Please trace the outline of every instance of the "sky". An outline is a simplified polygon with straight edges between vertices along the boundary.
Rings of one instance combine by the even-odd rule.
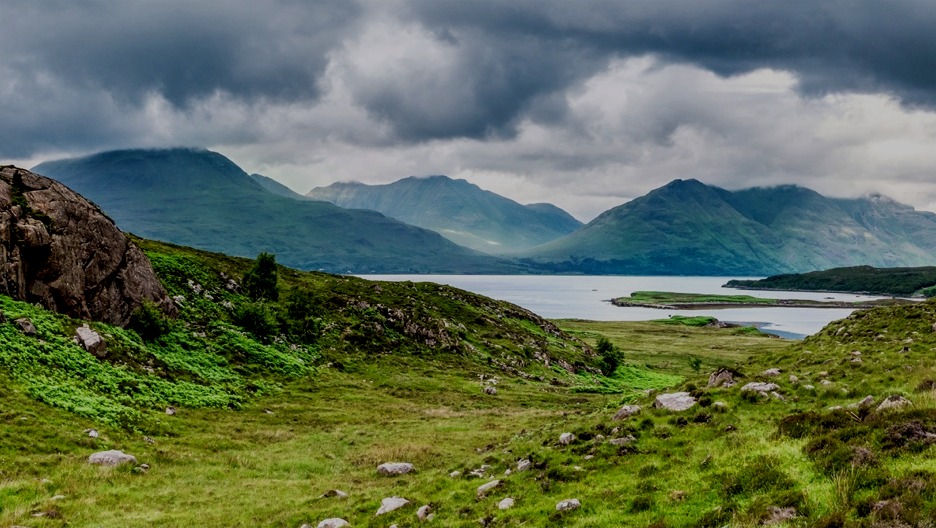
[[[851,197],[877,192],[924,210],[936,211],[936,2],[929,0],[780,0],[626,0],[604,1],[528,0],[267,0],[0,0],[0,161],[30,167],[41,161],[122,148],[193,146],[219,151],[248,171],[271,176],[301,193],[337,181],[386,183],[412,175],[442,174],[464,179],[523,203],[551,201],[584,221],[677,178],[693,178],[728,189],[796,183],[830,196]]]

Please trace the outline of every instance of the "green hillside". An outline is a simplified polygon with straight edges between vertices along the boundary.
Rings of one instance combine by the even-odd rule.
[[[473,252],[455,245],[433,232],[413,227],[371,211],[352,211],[322,202],[293,199],[270,192],[224,156],[210,151],[189,149],[133,150],[108,152],[81,158],[42,163],[35,168],[36,172],[57,179],[101,206],[116,222],[121,229],[149,238],[247,257],[266,251],[275,253],[284,264],[303,269],[322,269],[335,272],[466,273],[504,273],[520,271],[518,266]]]
[[[367,185],[360,183],[338,183],[314,189],[306,195],[311,198],[327,201],[343,207],[374,210],[407,223],[436,231],[455,243],[490,254],[507,254],[554,240],[579,228],[582,224],[560,208],[550,204],[534,204],[526,206],[462,180],[455,180],[442,175],[422,178],[410,177],[385,185]]]
[[[639,198],[605,212],[582,229],[555,241],[524,252],[526,261],[547,271],[626,274],[742,275],[769,275],[845,266],[870,265],[883,267],[920,266],[936,262],[936,215],[916,210],[881,197],[850,200],[830,199],[802,187],[786,186],[730,191],[705,185],[695,180],[676,180]]]
[[[869,266],[859,266],[816,271],[800,274],[777,275],[758,280],[732,280],[727,283],[726,287],[746,289],[818,291],[865,293],[880,295],[907,296],[916,295],[930,297],[936,293],[936,267],[900,268],[876,268]]]

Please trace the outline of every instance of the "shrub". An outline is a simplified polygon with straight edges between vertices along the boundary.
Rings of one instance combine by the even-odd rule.
[[[612,376],[620,364],[623,360],[623,355],[620,350],[611,343],[611,341],[604,337],[600,337],[597,342],[596,347],[596,351],[598,355],[600,369],[605,376]]]
[[[277,333],[277,325],[275,317],[267,305],[261,302],[253,303],[246,302],[239,306],[233,315],[233,319],[234,323],[261,340],[267,340]]]
[[[253,266],[245,273],[242,283],[243,288],[247,296],[254,300],[264,300],[277,301],[279,297],[277,285],[278,280],[277,267],[275,260],[275,256],[266,252],[262,252],[258,256]]]
[[[155,303],[148,300],[144,300],[143,304],[132,312],[129,326],[145,341],[153,341],[169,331],[170,325],[165,316]]]

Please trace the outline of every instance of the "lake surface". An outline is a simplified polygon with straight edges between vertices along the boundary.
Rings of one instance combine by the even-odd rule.
[[[434,282],[453,286],[493,298],[512,302],[549,319],[570,318],[606,321],[640,321],[666,318],[670,315],[710,315],[722,321],[756,325],[765,331],[790,338],[800,338],[817,332],[828,323],[848,316],[853,310],[843,309],[754,307],[746,308],[695,310],[662,310],[634,307],[617,307],[608,302],[612,298],[626,296],[635,291],[645,290],[690,293],[744,294],[762,298],[853,301],[877,299],[882,297],[831,293],[738,290],[721,287],[729,280],[744,277],[672,277],[630,276],[454,275],[360,275],[369,280],[395,281]]]

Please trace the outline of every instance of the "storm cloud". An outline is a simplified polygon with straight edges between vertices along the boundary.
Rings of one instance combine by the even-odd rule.
[[[361,2],[337,0],[253,2],[244,0],[133,2],[110,0],[49,1],[0,0],[0,158],[21,162],[122,147],[207,146],[228,155],[248,170],[275,176],[301,192],[339,179],[384,182],[410,175],[443,173],[464,178],[521,201],[554,201],[584,219],[678,177],[692,177],[730,188],[795,182],[836,196],[880,191],[919,207],[936,208],[935,155],[930,147],[936,139],[936,3],[925,1],[816,1],[752,2],[739,0],[626,2],[392,0]]]

